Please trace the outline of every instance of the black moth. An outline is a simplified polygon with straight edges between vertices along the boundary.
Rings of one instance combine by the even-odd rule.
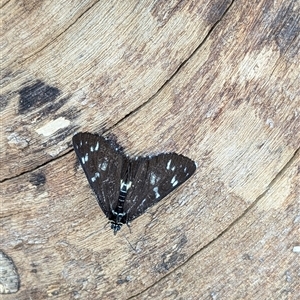
[[[184,182],[194,173],[196,166],[192,160],[184,156],[173,153],[167,153],[154,156],[131,158],[124,154],[121,148],[115,142],[98,135],[89,133],[78,133],[73,136],[73,144],[75,151],[90,184],[97,197],[98,203],[108,219],[111,221],[111,227],[115,234],[120,230],[122,225],[128,223],[142,214],[150,207],[159,201]]]

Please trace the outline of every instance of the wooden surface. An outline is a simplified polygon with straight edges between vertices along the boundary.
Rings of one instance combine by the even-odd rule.
[[[3,299],[278,299],[296,299],[300,297],[299,261],[300,229],[300,137],[299,2],[295,1],[264,1],[117,1],[104,3],[99,1],[7,1],[2,3],[2,42],[1,135],[1,249],[13,262],[21,279],[18,293],[4,295]],[[195,175],[177,190],[132,223],[132,234],[125,226],[115,237],[107,225],[107,220],[97,204],[82,170],[78,165],[71,144],[71,137],[77,130],[115,135],[128,154],[135,155],[175,151],[191,158],[199,164]]]

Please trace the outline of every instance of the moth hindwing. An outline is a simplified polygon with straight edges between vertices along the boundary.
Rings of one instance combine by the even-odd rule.
[[[73,145],[77,156],[85,173],[90,185],[97,196],[98,203],[106,216],[111,222],[111,227],[115,233],[120,230],[123,224],[127,224],[142,214],[150,207],[158,202],[189,178],[195,172],[196,166],[192,160],[182,155],[174,153],[164,153],[154,156],[131,158],[125,155],[120,147],[115,142],[98,135],[84,132],[86,133],[78,133],[73,136]]]

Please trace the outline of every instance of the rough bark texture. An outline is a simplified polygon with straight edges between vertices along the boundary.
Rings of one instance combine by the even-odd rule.
[[[0,153],[1,157],[1,249],[14,263],[19,280],[5,299],[223,299],[296,299],[300,297],[299,260],[300,228],[300,133],[299,2],[294,0],[272,1],[211,1],[11,1],[2,4],[2,76]],[[77,130],[115,135],[128,154],[135,155],[175,151],[190,157],[198,163],[195,175],[181,187],[132,223],[131,232],[125,227],[114,237],[82,171],[78,166],[71,144],[72,136]],[[1,290],[8,279],[3,271],[0,278]]]

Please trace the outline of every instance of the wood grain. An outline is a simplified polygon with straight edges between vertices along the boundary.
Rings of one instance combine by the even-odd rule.
[[[116,1],[107,3],[92,1],[62,2],[6,2],[2,8],[4,46],[1,109],[1,248],[13,261],[20,276],[20,288],[17,294],[5,295],[6,299],[107,299],[259,299],[296,299],[299,295],[299,253],[295,250],[299,244],[300,203],[299,180],[300,166],[299,77],[299,6],[296,1],[266,1],[256,3],[243,1],[198,1]],[[72,150],[71,138],[75,131],[90,131],[114,136],[130,155],[135,155],[175,151],[191,158],[198,163],[196,174],[185,184],[132,223],[131,234],[125,226],[117,237],[112,234]],[[9,20],[14,16],[13,25]]]

